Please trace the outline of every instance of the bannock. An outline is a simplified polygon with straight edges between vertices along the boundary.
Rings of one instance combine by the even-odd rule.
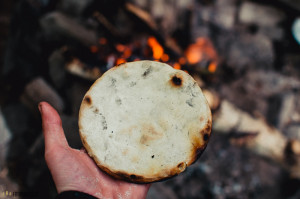
[[[201,90],[193,78],[184,71],[174,69],[167,64],[151,61],[137,61],[122,64],[109,70],[94,83],[84,97],[79,111],[79,130],[82,142],[88,153],[102,170],[115,178],[137,183],[145,183],[163,180],[181,173],[199,157],[205,148],[211,133],[212,121],[211,111]]]

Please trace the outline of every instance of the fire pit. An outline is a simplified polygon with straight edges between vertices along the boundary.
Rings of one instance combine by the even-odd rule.
[[[1,70],[0,89],[1,95],[0,129],[6,129],[0,146],[6,150],[0,157],[1,166],[0,179],[8,176],[18,182],[18,191],[37,192],[39,198],[53,198],[55,191],[51,178],[43,158],[43,141],[37,104],[43,100],[48,101],[59,111],[69,144],[75,148],[82,148],[78,133],[77,120],[80,103],[87,90],[96,79],[113,66],[136,60],[153,60],[167,63],[173,67],[191,74],[204,91],[213,112],[213,132],[211,142],[200,161],[178,177],[152,186],[148,198],[285,198],[292,197],[297,198],[300,193],[297,189],[300,184],[300,103],[300,74],[298,66],[300,62],[300,48],[292,33],[295,29],[293,25],[300,14],[300,4],[290,0],[263,1],[219,0],[197,0],[161,1],[139,0],[105,1],[87,0],[18,0],[11,18],[9,37]]]

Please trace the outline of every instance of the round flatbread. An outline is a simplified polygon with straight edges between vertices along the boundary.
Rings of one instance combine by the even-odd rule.
[[[177,70],[166,64],[152,61],[138,61],[121,64],[109,70],[95,82],[86,94],[81,104],[79,116],[79,131],[84,146],[89,154],[103,171],[116,178],[138,183],[145,183],[163,180],[169,178],[182,172],[198,158],[205,148],[211,133],[212,121],[211,112],[207,102],[201,90],[193,78],[184,71]]]

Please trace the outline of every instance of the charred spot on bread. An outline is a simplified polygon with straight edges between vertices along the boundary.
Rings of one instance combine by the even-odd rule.
[[[131,174],[133,175],[130,175],[131,180],[132,179],[136,179],[137,177],[138,176]]]
[[[203,144],[205,145],[199,147],[195,147],[191,154],[192,154],[191,157],[190,161],[189,161],[188,165],[190,165],[196,162],[196,161],[201,155],[205,149],[206,148],[206,144]]]
[[[90,96],[86,96],[84,99],[85,102],[89,105],[93,104],[92,103],[91,97]]]
[[[206,123],[205,128],[204,126],[200,132],[200,134],[204,135],[203,136],[204,141],[208,141],[208,139],[209,139],[212,127],[212,121],[210,120],[209,119]],[[200,117],[200,121],[202,122],[203,121],[203,117]]]
[[[146,183],[151,181],[152,179],[151,180],[147,179],[142,176],[137,175],[133,174],[130,174],[122,172],[113,172],[106,168],[102,169],[103,170],[107,171],[106,172],[111,174],[117,178],[120,179],[130,182],[142,183]]]
[[[177,74],[173,76],[172,77],[170,81],[172,86],[179,87],[181,87],[183,83],[183,80],[181,75]]]

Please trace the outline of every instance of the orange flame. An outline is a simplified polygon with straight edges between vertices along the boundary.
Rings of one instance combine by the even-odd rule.
[[[186,57],[188,62],[191,64],[196,64],[198,63],[204,59],[214,60],[209,66],[208,68],[209,72],[215,72],[215,71],[217,67],[217,55],[216,51],[213,46],[213,45],[208,38],[198,38],[195,43],[190,45],[185,52]]]
[[[157,60],[158,60],[162,57],[164,53],[164,49],[162,47],[156,39],[156,38],[152,36],[148,38],[148,45],[152,48],[153,54],[153,58]]]

